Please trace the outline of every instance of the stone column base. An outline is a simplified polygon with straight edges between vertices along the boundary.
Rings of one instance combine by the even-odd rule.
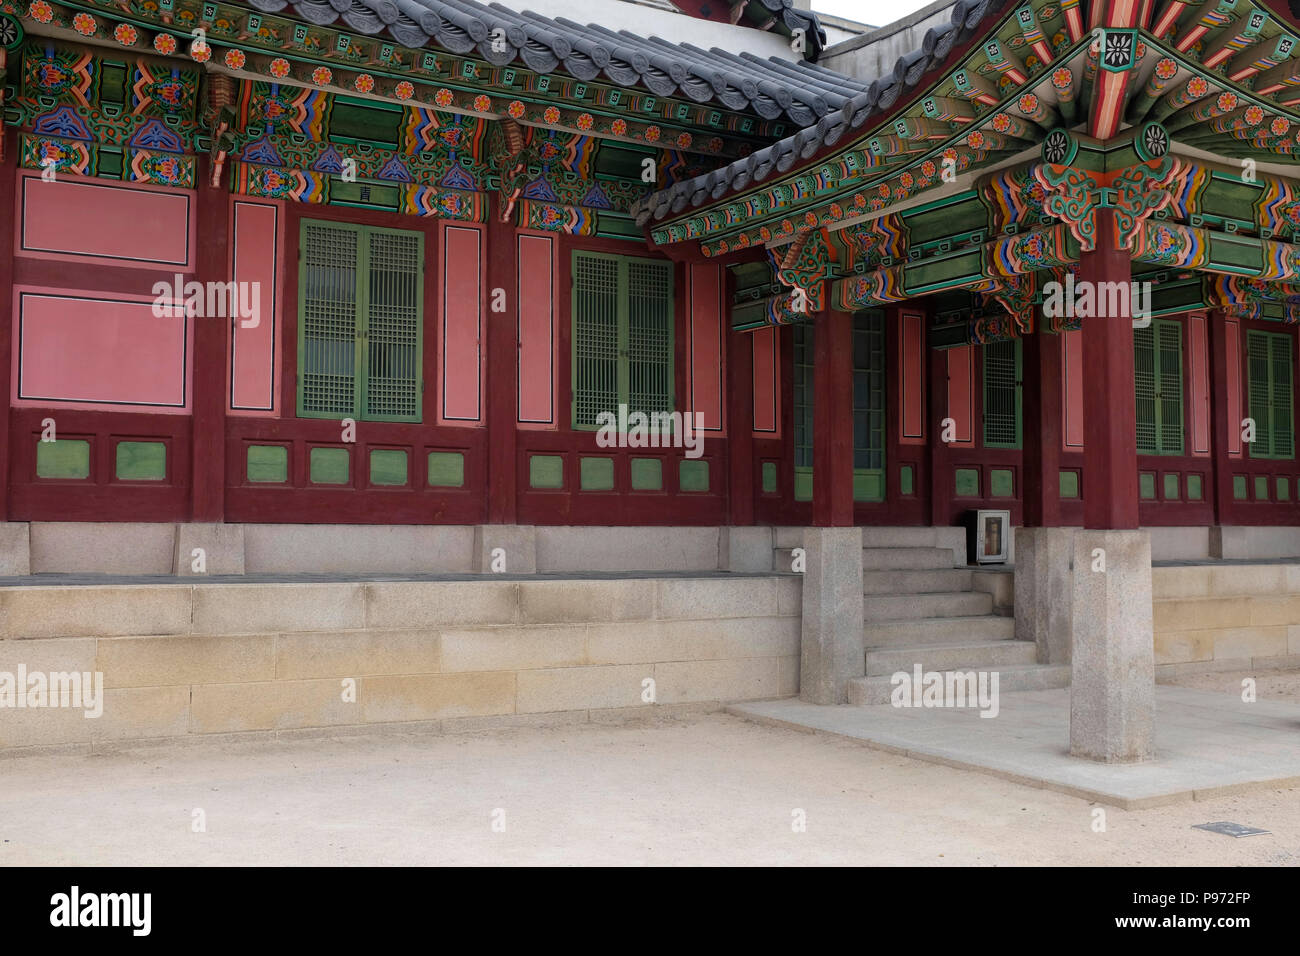
[[[1070,574],[1074,528],[1035,528],[1017,527],[1015,531],[1014,599],[1015,633],[1016,640],[1033,641],[1037,647],[1038,662],[1045,664],[1068,664],[1071,658],[1073,585]]]
[[[505,525],[477,525],[474,534],[474,569],[480,572],[535,573],[537,569],[536,530],[534,526]]]
[[[864,675],[862,532],[859,527],[815,527],[804,530],[802,547],[807,551],[802,593],[800,700],[818,704],[847,704],[849,680]]]
[[[0,576],[25,576],[30,574],[30,525],[25,522],[0,522]]]
[[[1137,762],[1154,758],[1155,687],[1150,537],[1148,531],[1109,531],[1081,530],[1074,533],[1074,550],[1071,677],[1070,754],[1103,762]]]
[[[724,526],[719,529],[719,569],[731,571],[773,571],[774,541],[773,528],[766,526]]]

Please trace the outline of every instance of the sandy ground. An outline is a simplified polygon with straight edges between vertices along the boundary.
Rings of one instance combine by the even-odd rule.
[[[868,749],[852,742],[759,725],[718,713],[616,725],[593,724],[441,736],[393,734],[356,737],[182,744],[95,756],[46,756],[0,759],[0,864],[348,865],[361,864],[748,864],[1091,865],[1300,864],[1300,790],[1272,790],[1142,811],[1105,810],[1106,832],[1094,832],[1094,805],[1075,798]],[[1271,835],[1235,839],[1189,828],[1194,823],[1228,820],[1271,830]],[[192,832],[194,809],[203,809],[207,832]],[[806,815],[806,831],[795,832],[796,810]]]

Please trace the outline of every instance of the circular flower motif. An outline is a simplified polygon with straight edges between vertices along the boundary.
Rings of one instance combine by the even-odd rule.
[[[1227,112],[1236,108],[1237,102],[1237,97],[1235,93],[1229,92],[1222,92],[1216,100],[1216,106],[1219,111],[1223,112]]]
[[[576,123],[577,128],[582,131],[588,131],[594,126],[594,119],[590,113],[583,113],[578,116]]]
[[[1286,133],[1290,125],[1289,121],[1281,117],[1275,117],[1270,124],[1270,132],[1276,136],[1281,136]]]
[[[1073,82],[1073,75],[1071,70],[1066,67],[1060,67],[1053,71],[1051,80],[1054,88],[1058,90],[1064,90],[1070,87]]]
[[[330,83],[332,79],[332,69],[322,65],[313,69],[311,76],[314,83],[318,85],[326,85]]]
[[[232,69],[242,69],[246,62],[246,56],[242,50],[232,48],[226,51],[224,58],[225,65]]]
[[[480,94],[475,97],[473,103],[474,110],[481,112],[486,112],[491,108],[491,98],[484,94]]]
[[[75,15],[72,22],[75,30],[80,34],[87,37],[93,36],[96,33],[98,25],[93,16],[84,12]]]
[[[415,92],[413,84],[409,81],[403,80],[397,84],[394,90],[394,95],[398,98],[404,100],[412,98]]]
[[[454,100],[454,95],[449,89],[441,88],[436,91],[434,98],[435,104],[444,108],[450,106]]]
[[[718,153],[722,151],[724,147],[724,141],[719,137],[711,137],[706,144],[706,148],[709,152]]]
[[[759,237],[761,241],[766,242],[772,238],[771,230],[766,226],[764,226],[759,228]]]
[[[525,111],[525,105],[520,101],[516,100],[509,103],[507,109],[507,113],[511,118],[518,119],[524,115]]]
[[[883,183],[878,186],[877,191],[881,197],[888,197],[890,193],[889,184]]]
[[[812,227],[818,224],[817,218],[815,214],[810,211],[804,214],[803,220],[806,225]]]
[[[1203,77],[1196,76],[1189,80],[1187,86],[1187,91],[1191,96],[1199,98],[1207,94],[1209,89],[1207,81]]]
[[[865,195],[861,193],[858,193],[853,196],[853,202],[856,208],[863,208],[866,206],[867,202]]]
[[[364,93],[370,93],[375,88],[375,81],[373,76],[367,73],[360,73],[354,79],[354,89],[359,92]]]
[[[1171,58],[1163,58],[1157,62],[1155,69],[1155,74],[1159,79],[1164,80],[1172,79],[1177,72],[1178,68],[1176,61]]]
[[[549,124],[555,124],[559,122],[560,118],[560,110],[554,106],[550,106],[545,109],[543,116],[545,122]]]
[[[975,130],[970,133],[967,140],[969,146],[973,149],[978,150],[984,148],[987,139],[981,131]]]
[[[1262,122],[1265,114],[1263,108],[1256,105],[1252,105],[1247,108],[1244,114],[1245,123],[1250,126],[1255,126]]]
[[[159,53],[165,55],[170,55],[176,52],[177,46],[176,38],[170,34],[164,33],[160,33],[155,36],[152,43],[154,49]]]
[[[933,177],[936,171],[936,166],[932,160],[925,160],[921,166],[921,171],[924,176],[929,177]]]
[[[661,131],[659,127],[653,125],[648,127],[647,127],[643,135],[646,141],[650,142],[654,142],[658,141],[661,135]]]
[[[904,189],[910,189],[914,183],[913,176],[908,172],[903,172],[899,178],[900,183]]]
[[[121,23],[116,26],[114,30],[114,37],[116,41],[125,46],[133,46],[137,41],[138,37],[138,33],[132,25],[125,23]]]
[[[1029,93],[1021,96],[1018,101],[1018,107],[1021,112],[1031,116],[1039,110],[1039,101],[1036,95]]]
[[[1005,133],[1009,131],[1011,126],[1011,119],[1006,113],[1000,113],[995,116],[992,121],[992,126],[996,131]],[[970,135],[973,138],[975,134],[974,132]],[[973,147],[976,144],[970,143]]]
[[[43,24],[49,24],[53,17],[53,8],[44,0],[35,0],[29,7],[29,16]]]
[[[690,133],[684,132],[677,137],[676,142],[677,146],[682,149],[689,148],[693,141],[693,137]]]
[[[290,71],[290,65],[288,59],[279,57],[272,60],[269,66],[269,70],[272,75],[279,79],[286,77]]]
[[[627,124],[625,120],[618,118],[611,123],[611,132],[617,136],[622,136],[626,134],[627,130]]]
[[[212,52],[211,47],[205,42],[194,42],[190,48],[190,56],[196,61],[201,63],[210,60]]]

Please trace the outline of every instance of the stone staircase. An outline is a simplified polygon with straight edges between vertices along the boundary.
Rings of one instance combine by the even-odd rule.
[[[850,702],[859,705],[890,704],[892,675],[900,671],[911,673],[918,663],[924,671],[998,671],[1000,693],[1065,687],[1069,685],[1070,667],[1039,665],[1034,642],[1015,640],[1015,618],[995,612],[993,593],[976,589],[978,570],[956,566],[965,548],[945,532],[957,529],[913,528],[864,528],[863,568],[865,677],[850,682]],[[778,540],[776,568],[789,567],[791,551]]]
[[[995,614],[993,594],[974,587],[976,570],[955,567],[952,548],[905,546],[879,547],[873,542],[863,550],[864,630],[865,676],[850,683],[850,702],[861,705],[889,704],[892,690],[891,676],[899,670],[910,674],[918,663],[924,671],[998,671],[1000,692],[1057,688],[1069,685],[1069,668],[1038,665],[1034,643],[1015,639],[1014,617]]]

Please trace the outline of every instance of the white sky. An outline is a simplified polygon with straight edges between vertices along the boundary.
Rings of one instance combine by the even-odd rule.
[[[907,15],[928,5],[934,0],[813,0],[812,7],[815,12],[826,13],[877,26],[890,24]]]

